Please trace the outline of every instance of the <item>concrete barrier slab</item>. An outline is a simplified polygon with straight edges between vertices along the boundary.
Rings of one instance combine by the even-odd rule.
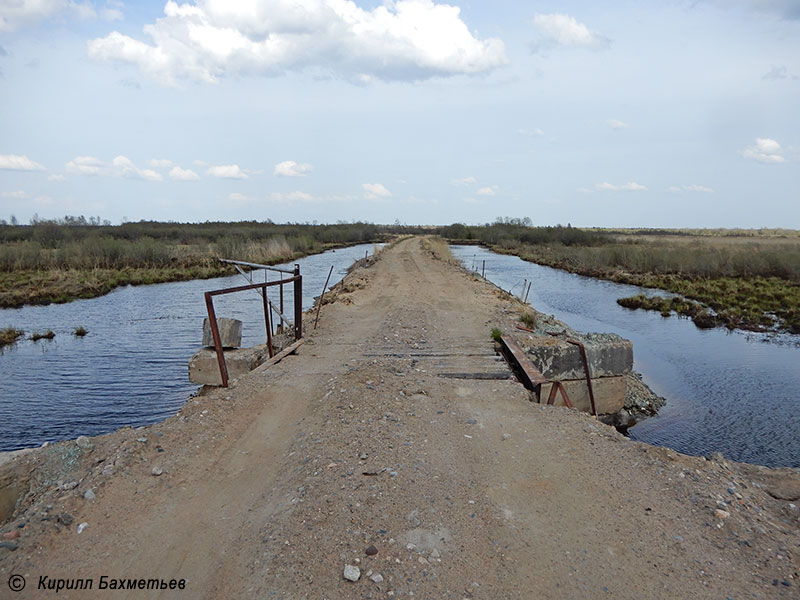
[[[564,339],[547,335],[524,338],[523,343],[533,363],[546,379],[568,380],[585,378],[585,373],[579,348]],[[576,339],[584,344],[592,378],[621,376],[631,372],[633,364],[633,353],[632,342],[614,334],[587,334]]]
[[[229,382],[242,375],[251,371],[269,359],[269,354],[266,344],[249,348],[224,350],[225,360],[228,372]],[[189,378],[192,383],[216,386],[221,386],[222,384],[216,352],[212,349],[203,348],[192,356],[189,361]]]
[[[627,378],[623,376],[592,379],[592,384],[597,412],[599,415],[617,413],[623,406],[625,402],[627,383]],[[591,404],[586,379],[580,380],[566,380],[562,381],[573,408],[589,413],[591,412]],[[543,404],[547,402],[552,385],[552,381],[542,385],[539,402]],[[561,394],[557,392],[554,405],[558,406],[565,406]]]
[[[217,323],[223,348],[240,348],[242,337],[242,320],[223,318],[218,318]],[[214,347],[214,342],[209,319],[205,318],[203,322],[203,336],[202,345],[205,347]]]

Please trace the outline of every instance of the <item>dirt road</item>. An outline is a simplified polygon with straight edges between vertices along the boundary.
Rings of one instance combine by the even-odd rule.
[[[1,528],[3,533],[21,532],[15,552],[0,547],[0,598],[54,597],[55,591],[37,589],[42,581],[92,579],[93,590],[59,591],[66,598],[514,598],[800,598],[800,477],[795,473],[692,457],[630,441],[584,414],[532,404],[521,385],[510,379],[474,379],[475,375],[498,377],[508,369],[495,355],[489,333],[494,326],[511,332],[521,306],[492,287],[432,255],[430,243],[414,237],[388,248],[371,268],[354,271],[343,283],[297,355],[189,402],[177,417],[155,426],[92,438],[90,448],[68,442],[37,451],[2,467],[19,480],[26,510]],[[98,590],[100,578],[184,580],[184,590]],[[20,593],[9,592],[5,582],[13,574],[25,576],[28,585]],[[360,568],[360,578],[353,583],[342,577],[346,564]]]

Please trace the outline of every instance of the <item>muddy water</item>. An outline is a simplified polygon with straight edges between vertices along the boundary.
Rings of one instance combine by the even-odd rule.
[[[187,368],[188,358],[200,347],[205,306],[203,292],[247,283],[240,275],[230,277],[120,288],[102,297],[65,304],[0,310],[0,327],[12,326],[30,333],[52,329],[57,335],[52,341],[21,341],[0,351],[0,451],[33,446],[51,441],[107,432],[125,425],[141,425],[156,422],[175,413],[198,387],[188,381]],[[365,244],[298,259],[303,277],[303,308],[308,309],[321,291],[330,268],[334,267],[330,285],[339,281],[354,260],[373,253],[373,246]],[[214,298],[217,316],[242,319],[244,347],[265,342],[262,299],[255,291]],[[291,287],[285,288],[286,315],[293,315]],[[82,325],[90,334],[77,339],[71,332]],[[270,298],[277,304],[277,288],[270,288]],[[269,272],[269,280],[275,280],[282,274]]]
[[[771,466],[800,466],[800,336],[729,332],[723,329],[700,330],[688,319],[675,317],[665,318],[653,312],[627,310],[616,304],[617,298],[640,293],[658,293],[651,290],[584,277],[526,262],[514,256],[499,255],[476,246],[453,246],[453,252],[469,268],[480,270],[486,260],[486,277],[502,288],[520,295],[524,278],[534,283],[527,301],[537,310],[550,314],[583,332],[615,332],[633,341],[635,365],[652,389],[669,400],[658,416],[644,421],[629,431],[632,438],[697,456],[719,451],[736,460]]]

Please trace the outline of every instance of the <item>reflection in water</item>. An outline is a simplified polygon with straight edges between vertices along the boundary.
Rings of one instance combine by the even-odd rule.
[[[102,297],[65,304],[0,310],[0,327],[12,326],[30,333],[51,329],[57,334],[53,340],[21,341],[0,353],[0,451],[39,445],[43,442],[104,433],[126,425],[141,425],[156,422],[175,413],[198,387],[188,381],[187,360],[200,346],[205,313],[204,291],[245,284],[240,275],[222,278],[120,288]],[[338,283],[354,260],[374,251],[372,244],[366,244],[299,259],[303,277],[304,309],[311,308],[314,296],[320,294],[331,265],[335,266],[330,284]],[[243,320],[243,346],[265,343],[262,297],[255,292],[244,292],[215,298],[216,316],[236,318]],[[291,287],[285,288],[285,314],[293,315]],[[71,334],[76,326],[84,326],[90,333],[82,339]],[[277,306],[277,287],[268,292]],[[269,272],[270,281],[283,274]]]
[[[520,295],[524,278],[534,283],[527,301],[537,310],[550,314],[583,332],[612,332],[634,341],[635,369],[643,373],[646,383],[669,401],[658,416],[644,421],[630,430],[631,438],[673,448],[686,454],[703,455],[718,450],[734,460],[774,466],[800,466],[800,336],[741,333],[722,329],[700,330],[688,319],[675,317],[663,318],[658,313],[625,309],[616,304],[616,299],[638,293],[659,293],[654,291],[580,276],[523,261],[517,257],[496,254],[477,246],[453,246],[453,252],[469,268],[480,270],[486,259],[486,277],[502,288]]]

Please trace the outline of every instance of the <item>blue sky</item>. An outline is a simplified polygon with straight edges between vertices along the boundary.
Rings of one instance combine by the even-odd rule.
[[[411,224],[482,223],[500,216],[529,217],[537,224],[630,227],[800,227],[800,0],[729,0],[593,2],[270,0],[198,0],[194,2],[122,2],[111,0],[0,0],[0,218],[28,221],[32,216],[95,215],[113,222],[144,219],[186,221],[229,220],[405,222]]]

